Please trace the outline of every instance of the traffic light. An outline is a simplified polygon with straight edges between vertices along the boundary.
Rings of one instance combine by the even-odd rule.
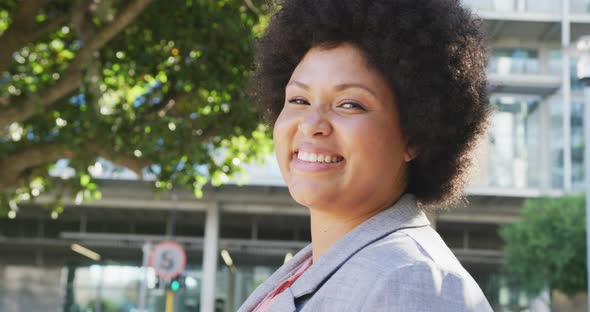
[[[170,290],[174,291],[172,292],[177,292],[180,288],[180,281],[177,280],[179,279],[175,279],[170,282]]]
[[[185,276],[182,274],[178,276],[169,281],[168,285],[168,289],[173,292],[177,292],[183,288],[185,287],[185,282],[184,284]]]

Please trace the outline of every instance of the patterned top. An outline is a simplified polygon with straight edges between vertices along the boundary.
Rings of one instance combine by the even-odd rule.
[[[273,291],[269,292],[261,302],[256,306],[252,312],[264,312],[268,311],[268,309],[273,303],[275,298],[288,288],[313,264],[312,256],[306,260],[296,272],[291,276],[278,285]]]

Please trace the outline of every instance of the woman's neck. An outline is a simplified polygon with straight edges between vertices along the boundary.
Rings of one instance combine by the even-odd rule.
[[[359,225],[392,205],[389,203],[374,209],[362,209],[354,210],[354,213],[350,214],[335,213],[331,211],[310,208],[311,224],[312,254],[314,263],[323,255],[339,240]]]

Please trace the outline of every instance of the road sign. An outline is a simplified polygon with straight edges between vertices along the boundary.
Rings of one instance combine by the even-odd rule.
[[[156,245],[151,252],[148,262],[149,266],[154,269],[158,277],[164,280],[170,280],[182,273],[186,264],[186,255],[182,246],[173,241],[165,241]]]

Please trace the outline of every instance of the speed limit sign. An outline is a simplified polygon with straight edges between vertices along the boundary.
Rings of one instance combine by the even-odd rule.
[[[155,246],[150,254],[148,262],[149,266],[153,268],[159,278],[166,280],[170,280],[179,275],[184,270],[186,263],[186,255],[184,250],[181,245],[173,241],[164,241]]]

